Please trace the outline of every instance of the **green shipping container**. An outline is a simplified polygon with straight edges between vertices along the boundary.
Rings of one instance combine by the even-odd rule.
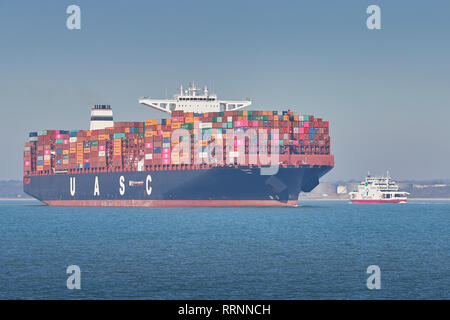
[[[63,143],[63,139],[56,139],[56,142],[54,143],[58,144],[62,144]]]
[[[92,141],[91,144],[91,146],[98,146],[98,141]]]
[[[125,134],[123,133],[114,133],[114,139],[116,139],[125,138]]]
[[[192,130],[193,128],[193,124],[191,123],[183,123],[185,124],[181,124],[181,129],[185,129]]]

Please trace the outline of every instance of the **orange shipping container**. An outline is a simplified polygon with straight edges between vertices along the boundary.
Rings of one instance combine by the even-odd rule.
[[[153,125],[157,125],[157,120],[155,119],[147,119],[149,120],[145,120],[145,125],[148,126]]]

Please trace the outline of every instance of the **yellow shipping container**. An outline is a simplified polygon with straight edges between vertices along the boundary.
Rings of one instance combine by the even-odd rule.
[[[85,148],[84,151],[84,153],[90,153],[90,148]]]
[[[65,155],[69,154],[69,150],[65,149],[64,151],[63,149],[63,154]]]
[[[50,166],[51,165],[51,161],[49,160],[44,160],[44,166]]]
[[[37,171],[43,171],[43,166],[37,166]]]
[[[171,132],[163,132],[162,136],[165,137],[171,137]]]

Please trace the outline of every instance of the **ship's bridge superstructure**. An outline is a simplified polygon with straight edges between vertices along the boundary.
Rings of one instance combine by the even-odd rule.
[[[187,90],[183,91],[183,85],[180,89],[180,94],[176,94],[173,99],[154,99],[147,97],[140,98],[138,102],[156,109],[170,114],[176,110],[182,110],[185,112],[190,112],[201,113],[214,112],[231,111],[241,109],[251,105],[251,100],[249,99],[239,101],[237,100],[219,100],[216,94],[210,94],[207,87],[199,88],[192,84]]]
[[[114,126],[113,117],[113,112],[110,105],[96,105],[91,109],[90,130],[100,130],[108,127],[112,127]]]

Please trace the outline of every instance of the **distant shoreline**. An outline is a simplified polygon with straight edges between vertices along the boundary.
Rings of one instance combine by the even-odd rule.
[[[335,198],[301,198],[300,197],[299,202],[306,201],[350,201],[349,199]],[[407,201],[450,201],[450,198],[408,198]]]
[[[318,199],[310,198],[302,198],[298,200],[299,202],[308,201],[349,201],[349,199],[335,198],[316,198]],[[450,201],[450,198],[410,198],[406,201]],[[32,198],[0,198],[0,201],[39,201],[39,200]]]

